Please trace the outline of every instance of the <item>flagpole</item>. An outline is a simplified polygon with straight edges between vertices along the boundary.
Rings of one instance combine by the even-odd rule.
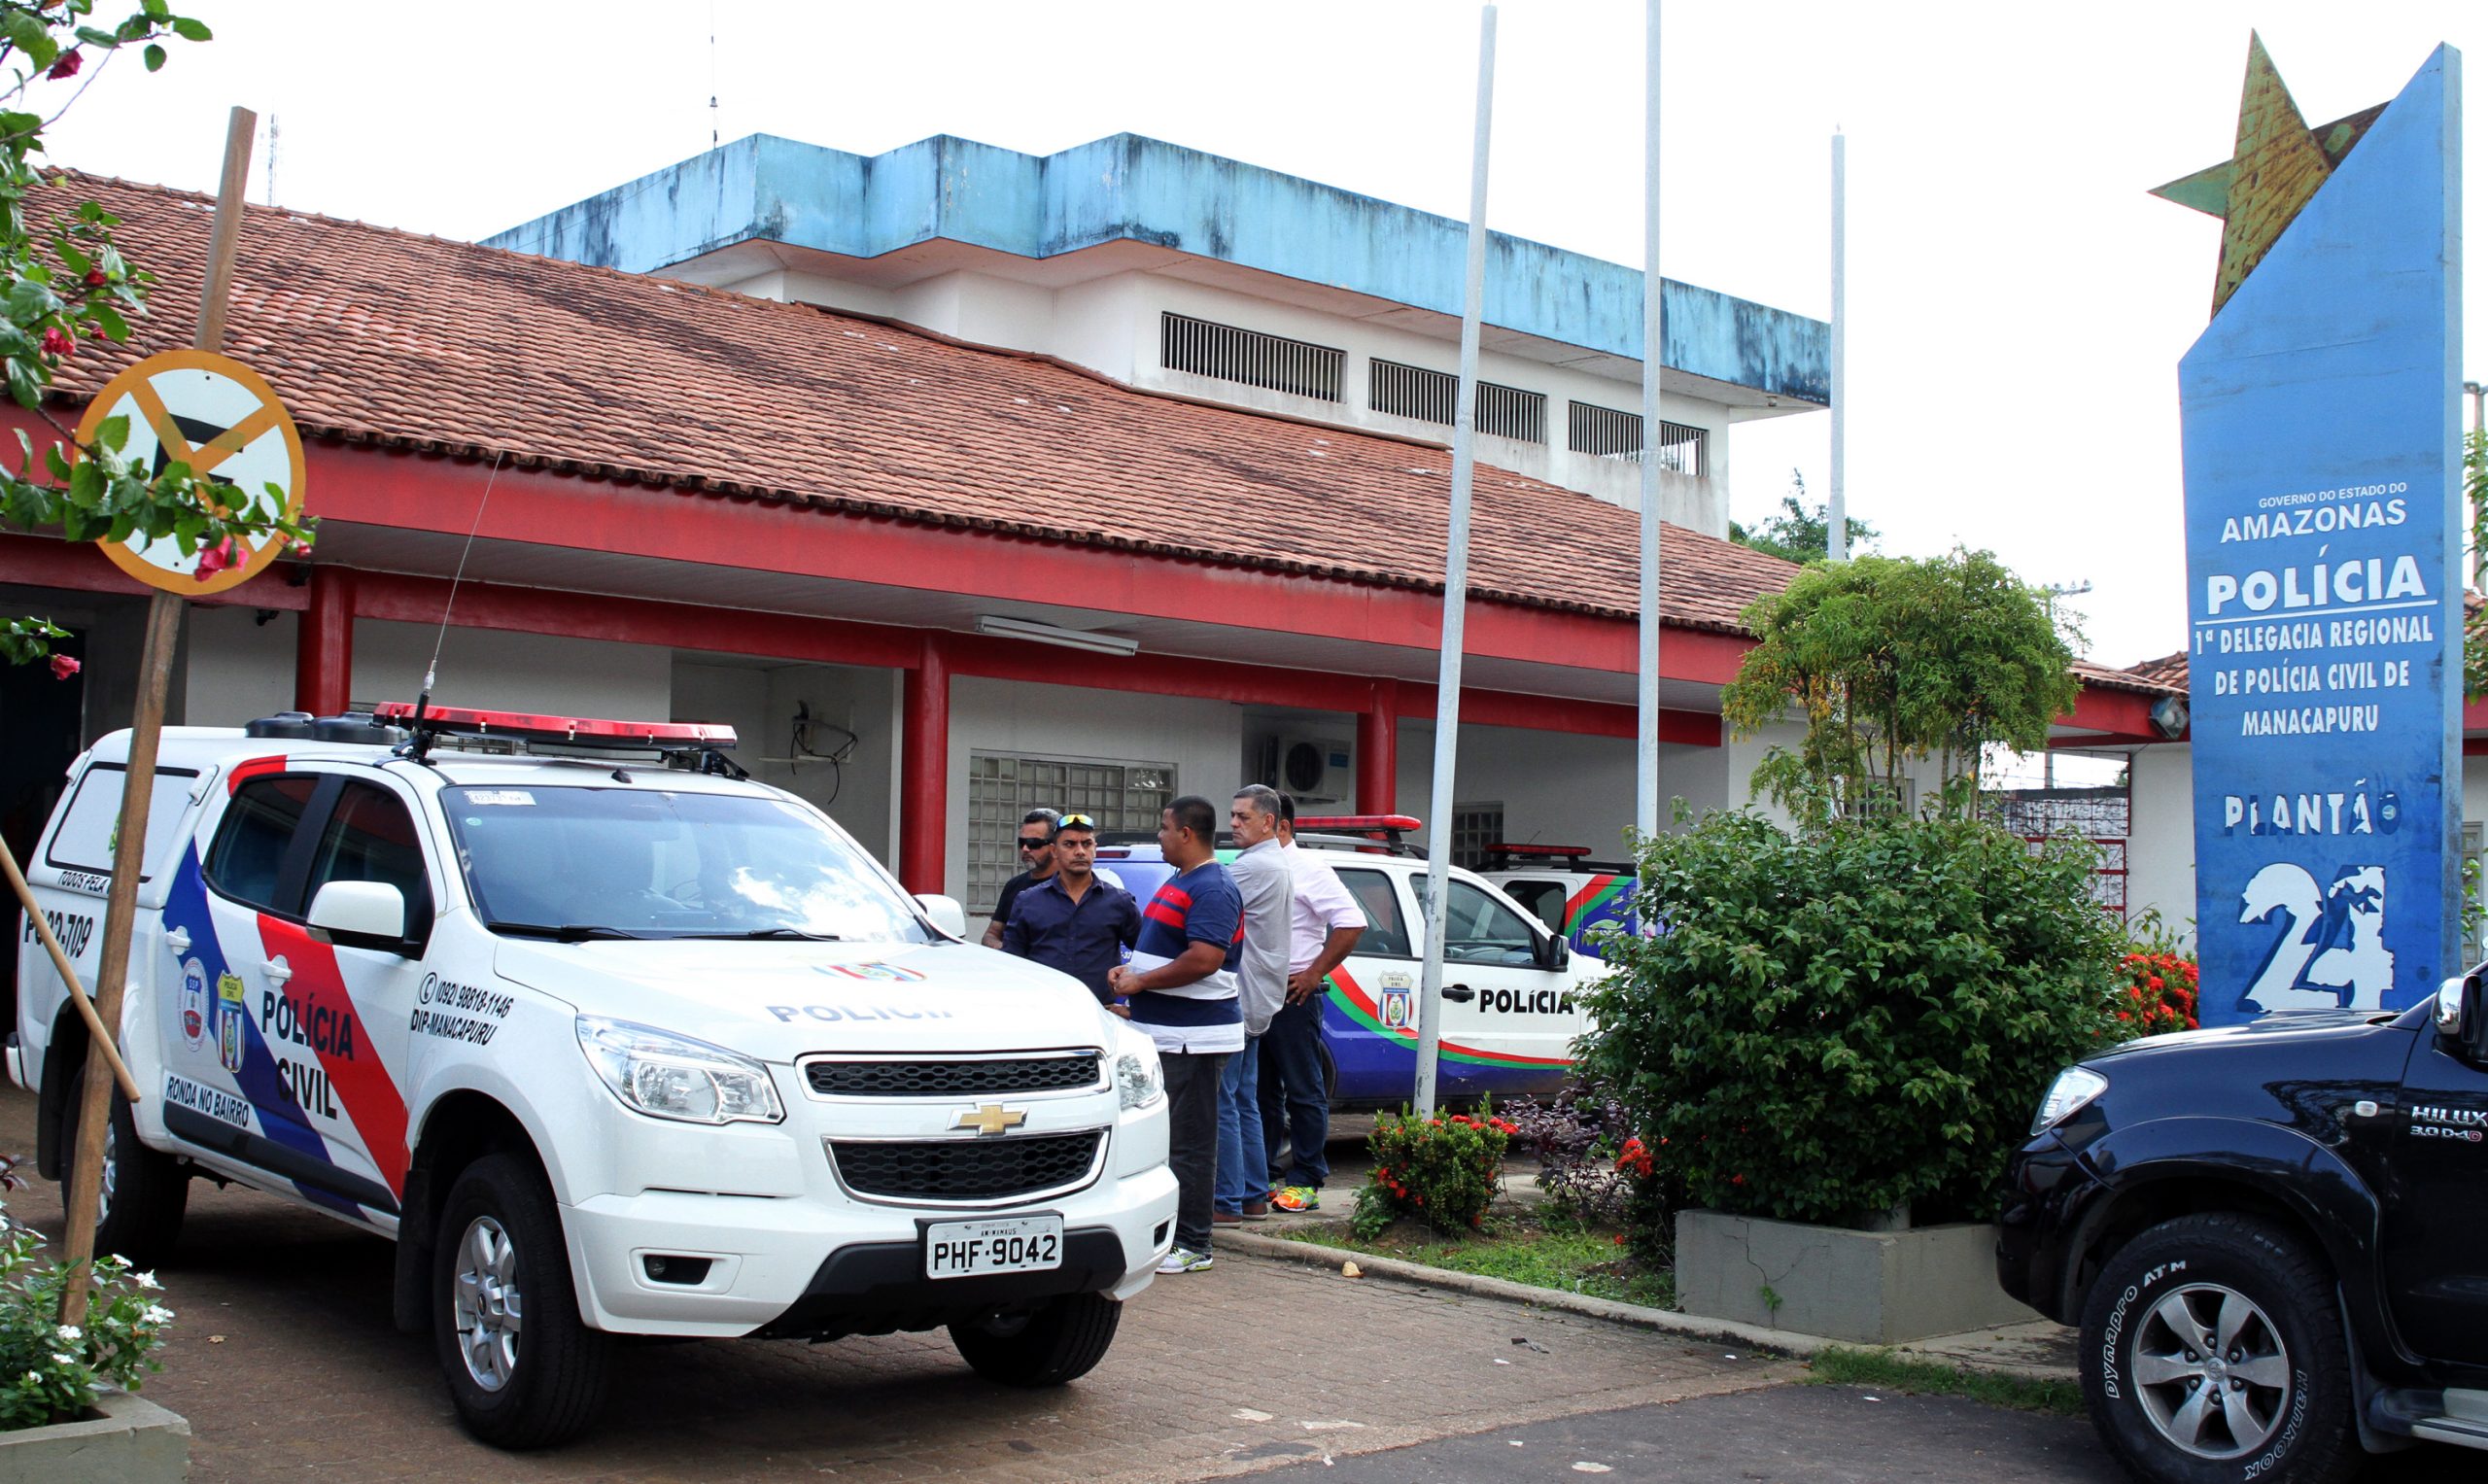
[[[1638,641],[1638,693],[1636,829],[1643,837],[1657,834],[1660,820],[1659,683],[1662,523],[1661,502],[1662,363],[1664,357],[1664,297],[1660,262],[1660,113],[1661,2],[1647,0],[1645,27],[1645,225],[1643,292],[1640,564],[1641,615]]]
[[[1481,12],[1464,313],[1461,335],[1428,850],[1425,950],[1419,998],[1415,1111],[1421,1120],[1434,1113],[1441,1022],[1440,999],[1446,940],[1448,873],[1458,743],[1471,500],[1474,468],[1475,411],[1487,237],[1487,207],[1497,9],[1490,3]]]

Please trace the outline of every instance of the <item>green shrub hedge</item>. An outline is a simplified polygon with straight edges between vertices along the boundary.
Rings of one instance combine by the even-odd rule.
[[[2128,946],[2115,922],[2089,898],[2090,849],[2077,846],[2034,854],[2022,841],[1978,821],[1902,819],[1836,822],[1792,834],[1755,813],[1727,811],[1641,845],[1636,909],[1668,925],[1658,937],[1613,936],[1601,950],[1615,971],[1589,999],[1598,1029],[1583,1042],[1579,1072],[1608,1087],[1694,1205],[1789,1220],[1847,1224],[1909,1203],[1918,1219],[1990,1215],[2004,1160],[2023,1141],[2035,1104],[2058,1069],[2115,1037],[2116,964]]]

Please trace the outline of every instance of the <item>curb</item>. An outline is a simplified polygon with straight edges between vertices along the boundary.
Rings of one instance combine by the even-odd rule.
[[[1354,1260],[1366,1275],[1525,1305],[1558,1310],[1688,1337],[1720,1340],[1806,1359],[1841,1341],[1531,1286],[1502,1279],[1457,1272],[1397,1259],[1352,1252],[1271,1235],[1220,1228],[1212,1243],[1256,1256],[1336,1270],[1343,1261]]]

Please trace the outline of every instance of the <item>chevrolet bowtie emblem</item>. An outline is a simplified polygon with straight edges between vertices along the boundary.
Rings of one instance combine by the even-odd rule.
[[[997,1136],[1025,1123],[1027,1116],[1024,1111],[1006,1108],[997,1104],[987,1104],[956,1115],[951,1125],[952,1130],[973,1129],[981,1136]]]

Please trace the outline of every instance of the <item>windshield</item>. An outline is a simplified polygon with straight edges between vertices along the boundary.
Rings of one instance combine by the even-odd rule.
[[[470,891],[487,925],[498,932],[574,939],[612,937],[824,938],[928,942],[913,907],[857,849],[808,810],[778,799],[638,787],[532,786],[525,788],[450,786],[439,795]]]

